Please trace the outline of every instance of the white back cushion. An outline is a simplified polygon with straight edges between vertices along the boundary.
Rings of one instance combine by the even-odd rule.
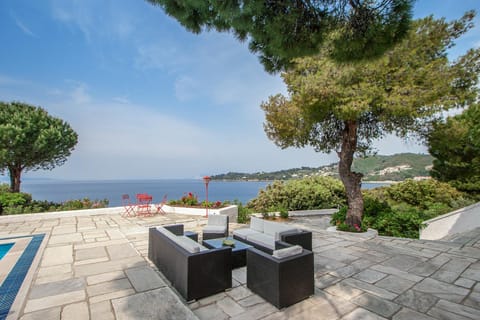
[[[209,215],[208,218],[208,225],[225,226],[227,225],[227,216],[225,215]]]
[[[186,250],[191,253],[196,253],[200,251],[200,246],[198,243],[191,239],[185,236],[177,236],[172,233],[166,229],[162,227],[157,227],[157,230],[176,243]]]
[[[250,228],[256,231],[264,233],[264,220],[256,217],[251,217],[250,224]]]
[[[276,240],[280,240],[280,236],[279,235],[281,232],[293,230],[297,230],[295,227],[279,223],[269,221],[265,221],[264,224],[264,233],[268,235],[273,236]]]
[[[185,236],[179,236],[178,235],[176,243],[178,244],[186,250],[191,253],[198,253],[200,250],[200,245],[193,240]]]

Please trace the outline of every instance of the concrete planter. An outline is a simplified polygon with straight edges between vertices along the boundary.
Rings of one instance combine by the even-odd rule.
[[[368,228],[369,229],[365,232],[350,232],[337,230],[337,226],[333,226],[326,229],[330,232],[335,232],[347,235],[363,237],[364,238],[373,238],[378,236],[378,231],[374,229]]]
[[[206,216],[206,208],[199,208],[179,207],[164,205],[163,208],[167,213],[172,213],[190,215],[201,215]],[[208,215],[228,215],[230,222],[236,222],[238,214],[238,207],[235,205],[231,205],[223,208],[208,208]]]

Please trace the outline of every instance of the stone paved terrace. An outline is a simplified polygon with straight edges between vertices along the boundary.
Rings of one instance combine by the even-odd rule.
[[[280,311],[246,288],[246,268],[233,270],[233,289],[189,304],[182,300],[147,258],[148,227],[161,224],[184,223],[187,230],[199,231],[206,222],[204,218],[171,214],[144,218],[124,218],[119,213],[101,214],[93,210],[85,214],[45,215],[0,217],[0,238],[16,235],[46,233],[49,237],[28,291],[19,298],[21,303],[11,318],[32,319],[283,319],[480,319],[480,229],[452,237],[447,241],[427,241],[382,237],[366,237],[323,231],[325,220],[312,217],[304,218],[291,222],[313,231],[313,250],[315,254],[315,296]],[[232,223],[231,229],[243,226]]]

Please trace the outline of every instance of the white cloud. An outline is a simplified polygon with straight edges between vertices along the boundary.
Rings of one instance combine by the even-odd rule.
[[[73,0],[69,1],[57,0],[51,0],[52,15],[54,19],[68,25],[73,29],[77,29],[82,32],[87,42],[92,43],[94,38],[108,39],[112,37],[119,39],[128,39],[132,34],[134,30],[134,20],[138,18],[131,12],[126,12],[119,7],[117,1],[108,1],[107,5],[104,1],[82,0]]]
[[[10,86],[25,85],[29,83],[27,81],[5,75],[0,74],[0,85],[3,86]]]
[[[130,104],[130,102],[128,98],[126,97],[114,97],[112,100],[115,102],[123,104]]]
[[[183,102],[191,100],[197,95],[198,95],[200,85],[197,81],[190,77],[186,76],[182,76],[178,78],[177,78],[175,82],[175,95],[179,101]]]
[[[77,105],[81,105],[90,103],[91,99],[90,95],[87,92],[87,88],[85,84],[77,84],[72,90],[70,94],[73,103]]]
[[[162,45],[148,44],[146,45],[140,45],[137,49],[137,55],[135,58],[135,66],[140,69],[164,69],[166,62],[173,58],[175,50],[171,48],[164,48]]]
[[[32,32],[26,25],[23,21],[22,21],[16,16],[12,13],[11,14],[12,18],[15,20],[15,24],[21,29],[23,33],[31,37],[37,37],[37,35]]]
[[[92,13],[89,9],[85,2],[76,0],[67,2],[58,0],[51,1],[52,7],[52,11],[53,17],[59,21],[69,25],[72,27],[77,28],[83,33],[85,38],[89,43],[91,40],[91,36],[93,31],[94,23]]]
[[[46,176],[67,179],[102,179],[123,178],[192,177],[194,172],[187,173],[192,169],[189,164],[193,162],[202,163],[197,161],[205,150],[205,144],[209,144],[216,139],[210,132],[193,123],[176,118],[159,111],[155,108],[131,103],[127,101],[105,103],[87,94],[87,85],[79,85],[70,91],[65,91],[53,101],[45,104],[47,111],[51,114],[66,120],[79,135],[79,142],[74,152],[65,165],[50,172],[41,171],[28,174],[32,176]],[[163,168],[170,168],[166,172]]]

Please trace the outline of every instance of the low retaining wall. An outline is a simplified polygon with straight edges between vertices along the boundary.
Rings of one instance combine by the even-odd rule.
[[[38,220],[51,218],[68,217],[87,215],[112,214],[119,214],[123,213],[125,209],[122,207],[106,207],[108,208],[86,209],[76,210],[60,211],[37,213],[20,214],[10,215],[0,215],[0,220],[7,220],[10,222],[22,221],[27,220]]]
[[[201,215],[206,216],[206,208],[199,208],[177,207],[167,205],[163,205],[163,210],[168,213],[184,214],[189,215]],[[237,222],[238,212],[238,207],[235,205],[231,205],[224,208],[208,208],[208,215],[229,215],[229,222]]]
[[[316,216],[330,216],[337,212],[339,210],[337,209],[318,209],[316,210],[305,210],[289,211],[289,216],[293,217],[297,217]]]
[[[429,240],[437,240],[453,234],[468,231],[480,227],[480,202],[475,204],[431,219],[424,222],[425,227],[420,230],[420,239]]]

